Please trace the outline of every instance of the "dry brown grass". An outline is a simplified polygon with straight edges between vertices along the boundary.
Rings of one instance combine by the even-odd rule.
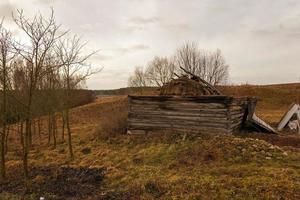
[[[107,140],[107,139],[115,137],[121,134],[125,134],[126,132],[127,125],[128,107],[128,101],[124,100],[110,107],[111,108],[101,115],[101,120],[95,132],[95,137],[99,140]]]
[[[30,166],[41,169],[45,166],[57,167],[64,166],[79,168],[98,168],[105,169],[104,181],[102,186],[93,186],[98,193],[96,196],[85,197],[80,199],[185,199],[300,199],[300,173],[299,146],[291,144],[284,135],[271,137],[247,136],[207,135],[190,135],[186,137],[180,134],[160,133],[153,135],[132,136],[120,133],[124,128],[124,120],[127,114],[127,96],[116,96],[98,99],[90,104],[75,108],[71,111],[71,118],[75,157],[74,161],[68,160],[67,143],[59,143],[56,149],[47,145],[46,133],[43,134],[43,140],[41,145],[35,138],[34,148],[30,154]],[[11,148],[8,157],[8,177],[22,178],[20,154]],[[273,112],[279,114],[282,110],[273,105],[272,99],[263,100],[263,104],[259,103],[258,112],[271,119],[275,118]],[[19,200],[23,198],[20,192],[0,193],[0,199],[14,199]],[[231,91],[232,93],[247,94],[254,94],[251,89],[243,88],[239,91]],[[25,197],[31,200],[38,198],[37,194],[33,193]],[[278,101],[274,104],[285,106],[291,103]],[[36,176],[34,181],[43,181],[45,177]],[[262,98],[265,93],[256,91]],[[95,134],[100,135],[99,139],[95,140]],[[18,144],[17,135],[15,135],[15,144]],[[299,136],[293,136],[292,138],[299,140]],[[269,143],[273,143],[279,146],[273,146]],[[53,195],[47,195],[53,199]],[[294,147],[285,147],[290,145]]]
[[[263,86],[253,85],[228,86],[223,86],[218,88],[222,91],[221,92],[227,95],[240,96],[252,96],[257,97],[258,101],[257,107],[257,111],[258,115],[268,122],[273,124],[277,124],[283,115],[292,103],[300,103],[300,83],[296,84],[289,84],[267,85]]]

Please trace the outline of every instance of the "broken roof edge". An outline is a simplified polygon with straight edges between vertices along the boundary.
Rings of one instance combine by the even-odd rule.
[[[248,114],[246,120],[249,124],[253,126],[257,129],[261,131],[263,130],[265,132],[270,133],[277,134],[276,130],[271,126],[261,119],[255,114],[255,110],[257,103],[257,98],[253,97],[249,97],[251,98],[248,98]]]
[[[253,114],[253,115],[251,119],[247,121],[253,126],[258,126],[258,129],[263,130],[264,130],[264,132],[270,133],[277,134],[277,131],[271,126],[261,119],[254,113]]]
[[[292,103],[289,108],[285,113],[281,119],[278,124],[277,130],[281,131],[285,127],[293,116],[295,114],[297,114],[299,119],[299,113],[298,113],[300,109],[300,105],[296,103]]]

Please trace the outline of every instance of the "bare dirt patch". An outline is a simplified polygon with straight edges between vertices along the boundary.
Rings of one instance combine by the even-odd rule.
[[[81,167],[77,168],[62,166],[64,167],[46,166],[44,167],[33,167],[31,170],[31,182],[29,191],[26,192],[24,188],[24,183],[21,177],[10,178],[9,180],[5,182],[0,185],[0,192],[5,192],[21,194],[34,194],[38,196],[45,196],[52,197],[49,199],[65,199],[71,197],[79,199],[95,195],[101,191],[103,179],[104,179],[104,169],[98,168],[85,168]]]

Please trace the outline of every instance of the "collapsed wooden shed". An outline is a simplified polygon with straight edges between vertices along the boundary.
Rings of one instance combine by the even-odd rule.
[[[235,98],[227,96],[217,95],[210,95],[208,96],[129,96],[130,110],[128,120],[128,131],[131,133],[147,133],[160,130],[166,130],[190,132],[217,133],[226,133],[230,134],[240,129],[247,117],[249,98]]]
[[[226,133],[231,134],[242,129],[245,125],[253,127],[257,131],[269,133],[277,133],[274,129],[255,114],[255,109],[257,101],[254,97],[238,97],[224,96],[214,87],[203,79],[186,71],[187,75],[179,77],[164,85],[160,90],[160,96],[129,96],[129,101],[130,109],[128,119],[128,126],[127,128],[129,133],[145,133],[162,130],[167,130],[189,132],[218,133]]]

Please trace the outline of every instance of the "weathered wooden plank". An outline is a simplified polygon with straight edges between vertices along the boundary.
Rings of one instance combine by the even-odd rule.
[[[209,99],[207,100],[219,99],[224,100],[230,98],[232,98],[231,97],[224,95],[210,95],[204,96],[206,95],[200,96],[139,96],[129,95],[128,97],[131,99],[150,100],[162,100],[160,101],[167,100],[182,101],[193,100],[197,99],[198,100]]]
[[[236,123],[231,123],[230,129],[231,128],[236,128],[240,126],[241,126],[242,123],[240,122],[234,122]]]
[[[216,134],[232,134],[232,130],[228,131],[229,130],[217,129],[190,129],[172,128],[173,129],[167,128],[161,128],[159,129],[146,129],[148,130],[132,129],[131,129],[127,131],[131,134],[152,134],[152,133],[165,131],[172,132],[190,133],[199,133]]]
[[[172,129],[186,129],[207,130],[211,131],[214,129],[229,133],[240,127],[247,107],[248,98],[240,98],[238,99],[226,96],[212,96],[190,97],[159,96],[130,96],[130,110],[128,122],[128,128],[133,130]]]
[[[215,96],[199,96],[195,97],[183,96],[185,97],[177,96],[129,96],[129,99],[134,100],[143,100],[158,101],[162,102],[163,101],[182,101],[189,102],[210,103],[217,102],[221,103],[224,102],[228,102],[232,101],[232,97],[231,97],[219,95]]]
[[[245,108],[239,105],[235,105],[237,106],[230,106],[229,109],[231,111],[244,110]]]
[[[159,111],[147,111],[145,112],[129,112],[129,117],[144,116],[144,115],[149,116],[155,117],[160,116],[178,116],[195,117],[204,117],[208,118],[212,117],[219,118],[226,118],[226,114],[224,113],[213,113],[195,112],[183,112]]]
[[[227,128],[227,123],[215,123],[205,122],[201,122],[185,121],[187,122],[174,121],[174,123],[170,123],[169,121],[157,121],[149,120],[143,119],[145,120],[139,120],[131,119],[127,122],[131,125],[138,124],[142,123],[140,124],[150,125],[154,125],[161,126],[159,125],[170,126],[197,126],[210,127],[214,127]]]
[[[150,106],[162,106],[166,105],[172,107],[172,106],[177,107],[187,107],[204,108],[225,108],[225,104],[223,103],[202,103],[188,102],[180,101],[182,102],[166,101],[160,102],[154,101],[144,100],[146,101],[137,100],[133,100],[132,99],[131,104],[135,105]]]
[[[218,120],[218,122],[217,124],[215,120],[210,121],[208,120],[204,121],[196,120],[184,120],[176,118],[169,120],[171,119],[165,118],[159,118],[155,119],[147,118],[140,119],[134,118],[132,118],[127,121],[129,122],[138,122],[153,123],[157,123],[174,124],[188,124],[203,125],[203,124],[207,125],[212,126],[216,125],[217,127],[220,123],[220,126],[223,126],[227,124],[229,122],[226,120]],[[230,121],[229,123],[231,123]]]
[[[197,126],[192,126],[174,125],[162,124],[156,125],[158,124],[150,124],[140,123],[136,123],[134,124],[130,124],[129,127],[130,129],[135,130],[157,130],[166,128],[169,129],[183,129],[188,130],[192,129],[197,130],[207,130],[224,131],[228,131],[228,129],[226,128],[215,127]]]
[[[241,110],[229,111],[231,114],[246,113],[244,112],[247,110],[243,109],[239,109]]]
[[[228,111],[227,109],[202,109],[182,107],[171,107],[167,106],[163,107],[155,106],[142,106],[132,105],[131,107],[131,111],[136,112],[152,110],[157,111],[161,110],[164,111],[172,111],[177,112],[175,111],[184,112],[196,112],[213,113],[224,113]]]
[[[235,114],[231,114],[231,118],[233,119],[237,119],[238,118],[239,119],[243,117],[244,115],[244,113],[239,113]]]
[[[300,109],[300,105],[298,104],[292,104],[294,105],[290,106],[289,110],[284,114],[278,125],[277,129],[280,131],[286,126],[291,119],[293,115],[297,115]]]
[[[156,109],[173,110],[182,110],[186,109],[193,110],[208,110],[223,109],[228,110],[225,108],[220,108],[205,106],[207,107],[199,106],[184,106],[176,105],[160,104],[154,105],[156,104],[150,105],[141,105],[133,104],[132,106],[133,110],[135,108],[139,108],[144,109],[142,108],[151,109]]]

